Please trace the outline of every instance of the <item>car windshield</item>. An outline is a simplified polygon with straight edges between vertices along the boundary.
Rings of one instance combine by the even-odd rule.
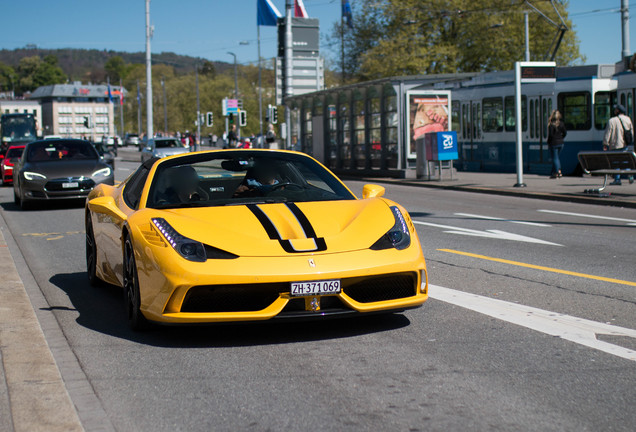
[[[178,140],[174,139],[171,139],[167,140],[155,140],[155,148],[173,148],[182,147],[181,143]]]
[[[64,160],[90,160],[99,158],[97,152],[89,142],[77,140],[49,140],[31,143],[27,146],[27,162],[46,162]]]
[[[166,161],[158,166],[153,178],[146,207],[157,208],[202,207],[286,202],[297,202],[343,200],[356,199],[349,190],[330,172],[310,158],[299,154],[260,151],[225,151],[205,154],[198,154]]]
[[[16,158],[20,158],[23,152],[24,148],[9,148],[8,152],[7,150],[6,158],[9,159]]]

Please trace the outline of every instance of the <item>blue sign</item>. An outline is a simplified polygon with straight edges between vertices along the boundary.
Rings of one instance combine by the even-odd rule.
[[[459,158],[458,151],[457,133],[454,131],[446,131],[444,132],[426,133],[426,159],[429,160],[441,161],[448,160],[455,160]]]

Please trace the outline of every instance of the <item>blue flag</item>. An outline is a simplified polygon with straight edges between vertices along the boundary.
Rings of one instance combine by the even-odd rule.
[[[112,94],[111,89],[110,83],[108,83],[108,96],[109,102],[113,102]]]
[[[353,29],[352,14],[352,12],[349,0],[342,0],[342,19],[346,22],[347,26]]]
[[[268,26],[277,26],[277,19],[283,17],[279,11],[273,3],[269,0],[257,0],[257,25]]]

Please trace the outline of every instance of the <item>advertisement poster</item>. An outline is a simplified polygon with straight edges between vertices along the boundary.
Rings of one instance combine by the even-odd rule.
[[[416,140],[424,137],[425,133],[449,131],[451,126],[449,117],[450,107],[450,92],[446,91],[407,91],[407,111],[409,132],[407,145],[409,158],[416,158]]]

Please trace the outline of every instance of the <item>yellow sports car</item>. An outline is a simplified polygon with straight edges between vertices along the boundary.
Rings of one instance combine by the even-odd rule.
[[[149,322],[172,323],[198,323],[265,320],[273,318],[314,318],[362,313],[401,311],[422,305],[427,298],[428,281],[422,249],[410,217],[404,208],[383,197],[384,187],[366,184],[362,199],[357,199],[343,183],[319,162],[302,153],[265,150],[220,150],[184,154],[146,161],[125,181],[117,186],[99,185],[89,194],[86,205],[86,258],[88,277],[92,285],[103,281],[123,287],[127,319],[133,329],[144,328]]]

